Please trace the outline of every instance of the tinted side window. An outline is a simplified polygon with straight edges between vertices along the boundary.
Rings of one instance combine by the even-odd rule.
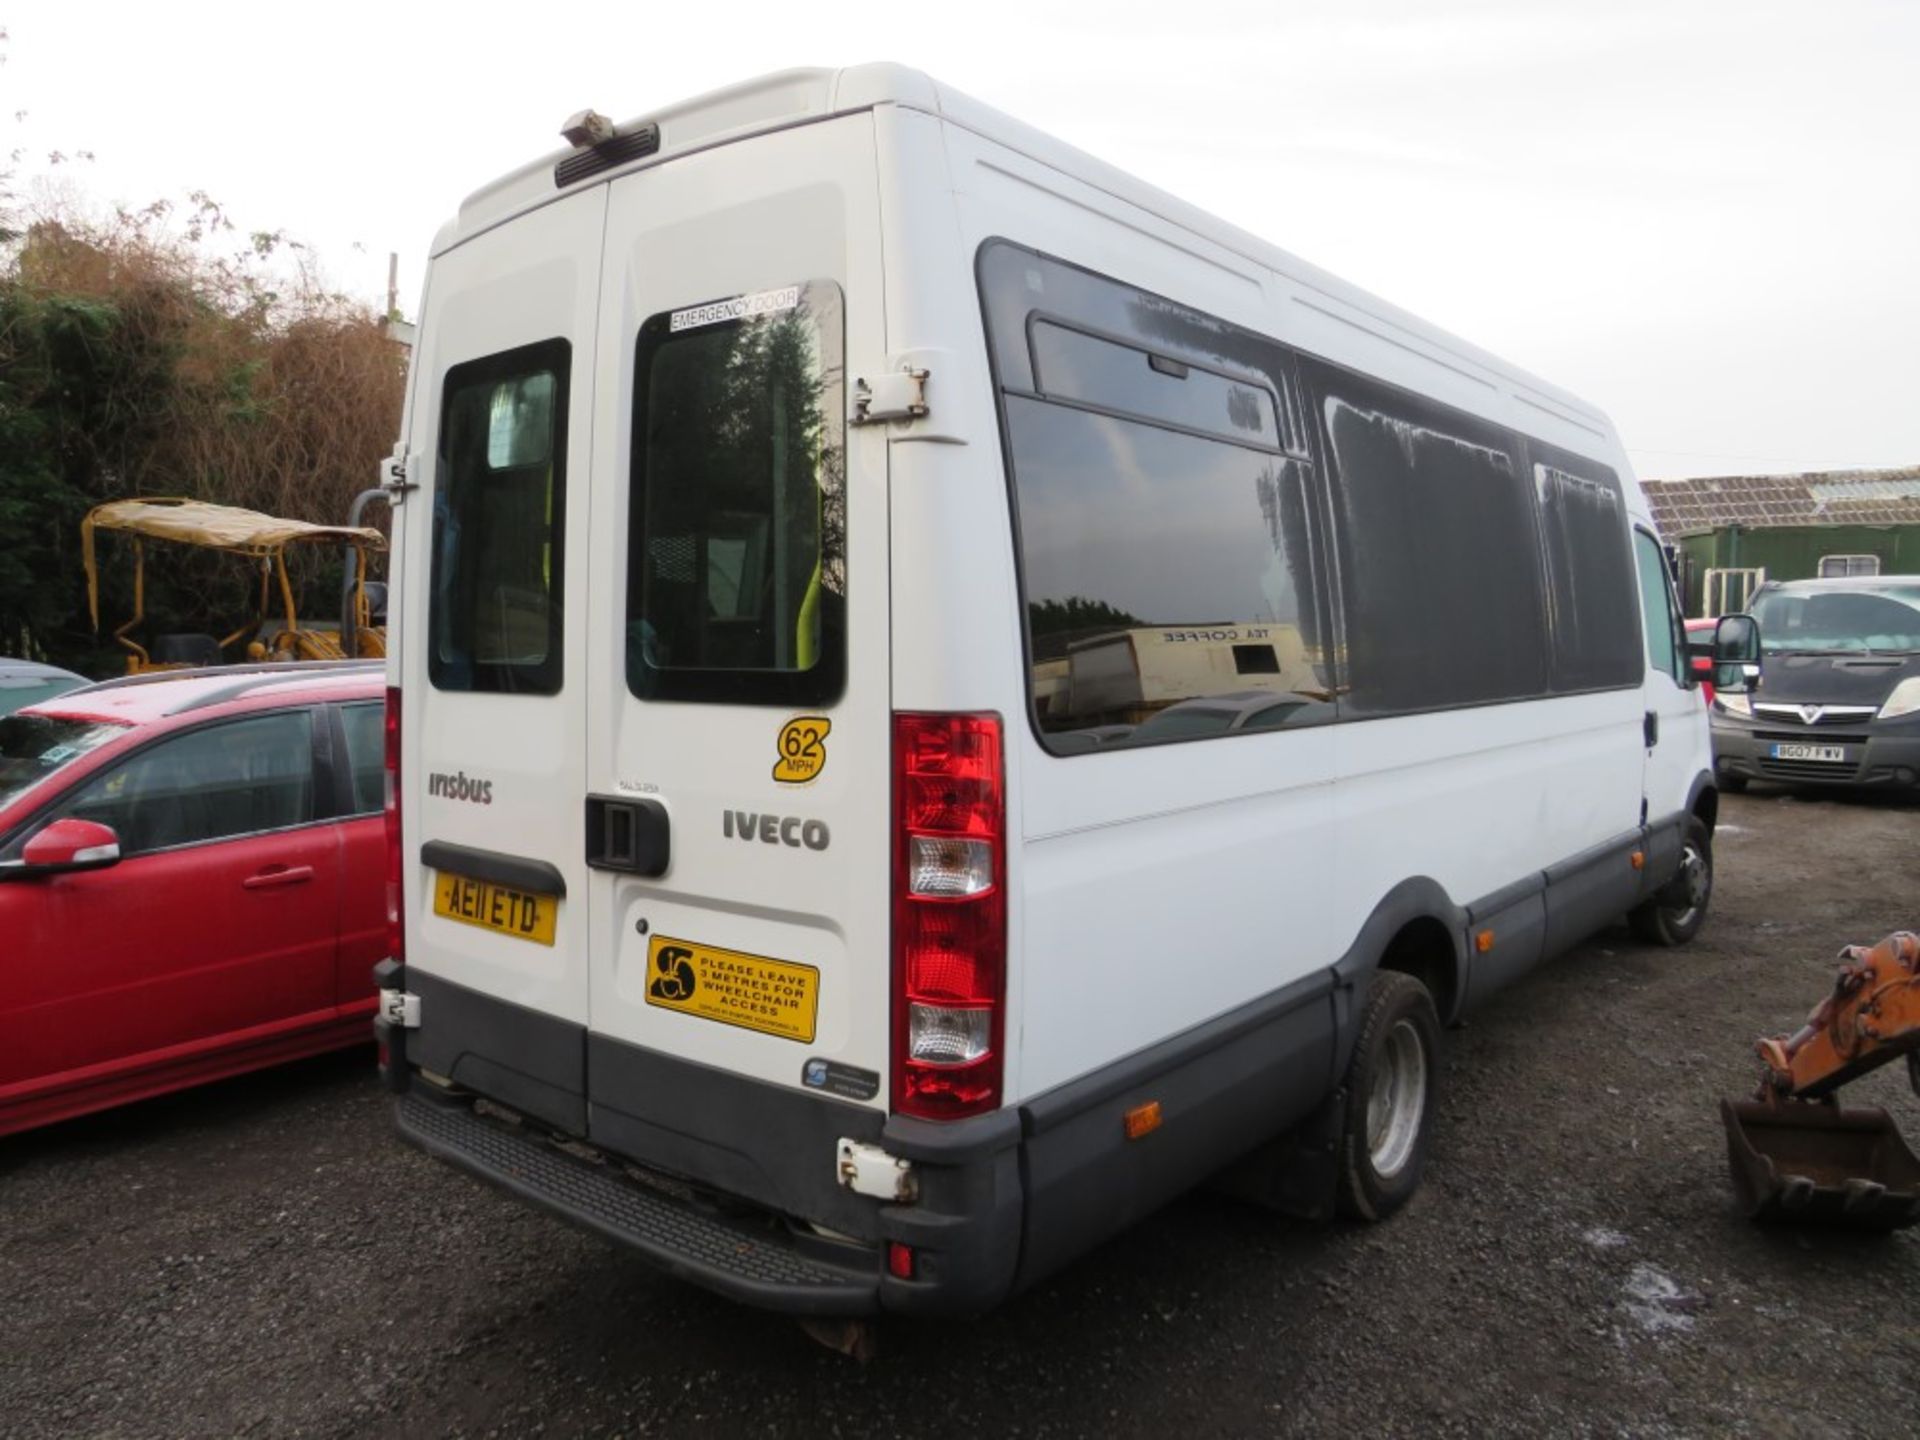
[[[446,377],[440,427],[433,515],[433,549],[429,612],[429,675],[442,690],[555,694],[561,687],[569,344],[554,340],[455,366]]]
[[[1666,560],[1661,548],[1651,535],[1637,529],[1633,534],[1638,564],[1648,669],[1667,672],[1678,682],[1681,677],[1678,658],[1683,650],[1680,621],[1673,601]]]
[[[297,826],[314,819],[312,717],[308,710],[295,710],[212,724],[154,744],[86,784],[47,818],[77,817],[111,825],[119,835],[123,853],[128,855]]]
[[[343,706],[340,711],[345,737],[352,789],[353,815],[380,814],[384,806],[384,705],[376,703]]]
[[[1126,412],[1230,440],[1273,446],[1280,445],[1281,430],[1272,393],[1256,381],[1222,375],[1175,358],[1072,329],[1053,321],[1035,321],[1031,336],[1036,387],[1048,398],[1066,399]]]
[[[845,672],[846,516],[841,292],[832,282],[819,281],[654,315],[639,330],[627,606],[627,680],[632,693],[643,698],[822,706],[839,696]]]
[[[1545,694],[1548,689],[1547,647],[1533,496],[1513,457],[1511,437],[1504,430],[1418,396],[1315,363],[1308,364],[1328,451],[1346,662],[1343,708],[1361,716],[1482,703]]]
[[[1316,587],[1309,478],[1287,352],[1263,338],[1165,299],[1005,242],[991,242],[980,252],[979,279],[1002,401],[1026,614],[1032,709],[1044,745],[1060,755],[1321,723],[1334,715]]]
[[[1567,691],[1639,685],[1643,672],[1640,638],[1633,625],[1631,599],[1636,585],[1629,547],[1629,529],[1619,482],[1611,470],[1530,442],[1533,478],[1540,509],[1541,547],[1545,563],[1550,633],[1553,641],[1553,688]]]

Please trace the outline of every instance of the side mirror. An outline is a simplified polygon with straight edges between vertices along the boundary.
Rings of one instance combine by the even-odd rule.
[[[1726,693],[1746,693],[1758,687],[1762,671],[1762,652],[1760,631],[1756,621],[1750,615],[1739,613],[1723,616],[1716,626],[1712,650],[1715,688]]]
[[[120,862],[121,850],[117,834],[111,827],[97,822],[74,818],[65,818],[53,822],[28,841],[21,853],[21,874],[38,875],[105,868]]]

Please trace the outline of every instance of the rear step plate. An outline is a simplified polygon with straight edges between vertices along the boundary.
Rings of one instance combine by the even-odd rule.
[[[775,1230],[712,1215],[611,1171],[476,1115],[467,1106],[435,1103],[414,1092],[399,1098],[394,1115],[401,1134],[430,1153],[587,1228],[629,1246],[668,1272],[746,1303],[800,1315],[862,1315],[878,1310],[878,1257],[871,1251],[848,1245],[849,1262],[845,1267],[801,1252],[797,1242]]]
[[[1845,1110],[1816,1103],[1788,1101],[1773,1106],[1759,1101],[1723,1102],[1720,1107],[1727,1132],[1732,1183],[1750,1219],[1887,1231],[1920,1221],[1920,1162],[1902,1140],[1888,1112],[1877,1108]]]

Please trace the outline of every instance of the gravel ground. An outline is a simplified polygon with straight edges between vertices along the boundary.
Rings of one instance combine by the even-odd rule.
[[[1920,807],[1755,793],[1725,800],[1715,915],[1692,948],[1660,953],[1612,930],[1526,981],[1450,1038],[1441,1129],[1424,1190],[1402,1215],[1379,1227],[1287,1223],[1206,1194],[1187,1198],[985,1321],[887,1328],[879,1358],[863,1366],[818,1348],[790,1323],[713,1300],[427,1159],[392,1140],[366,1052],[315,1061],[0,1142],[0,1430],[9,1435],[612,1435],[1071,1434],[1702,1435],[1765,1430],[1802,1436],[1913,1433],[1920,1424],[1920,1232],[1877,1240],[1754,1228],[1732,1212],[1716,1101],[1752,1087],[1751,1037],[1791,1026],[1824,991],[1836,947],[1920,924]],[[1853,1101],[1889,1105],[1920,1139],[1920,1112],[1896,1066],[1852,1087]]]

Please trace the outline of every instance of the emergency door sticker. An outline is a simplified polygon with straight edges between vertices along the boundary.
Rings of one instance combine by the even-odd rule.
[[[820,974],[816,967],[708,946],[656,934],[650,941],[646,1004],[808,1044],[814,1039]]]
[[[800,302],[800,287],[796,285],[729,298],[672,312],[670,318],[670,333],[726,322],[760,317],[797,308]]]
[[[801,784],[812,781],[822,773],[827,759],[825,741],[831,729],[831,720],[820,716],[802,716],[788,721],[780,731],[777,744],[778,756],[771,775],[778,783]]]

